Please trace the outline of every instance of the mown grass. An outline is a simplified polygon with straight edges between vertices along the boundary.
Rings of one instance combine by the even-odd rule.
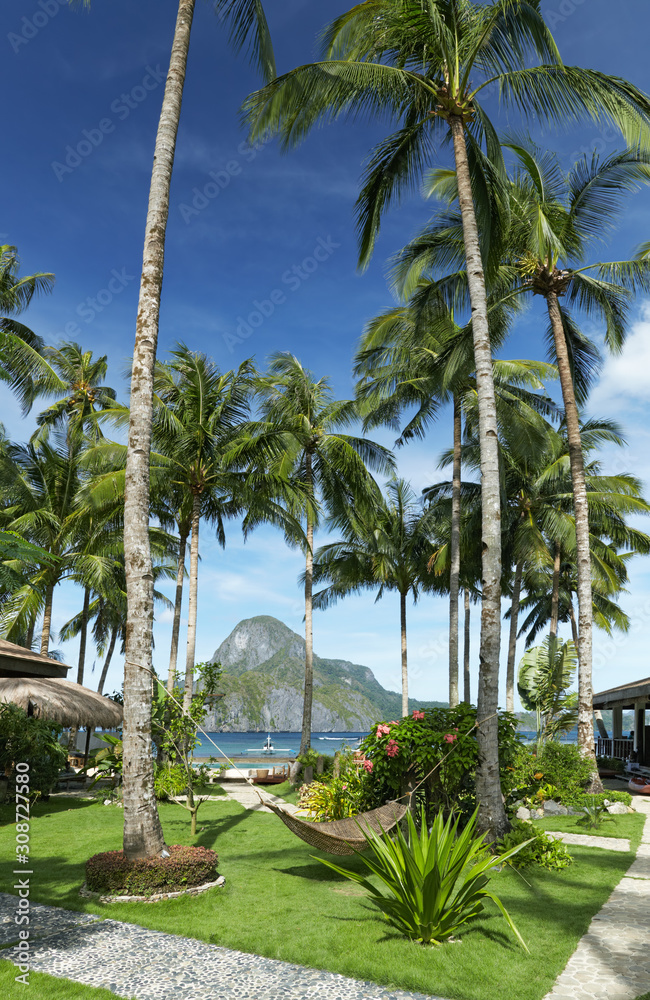
[[[197,896],[146,904],[100,904],[81,899],[77,893],[84,878],[84,862],[91,854],[121,847],[123,810],[76,799],[35,805],[31,824],[32,900],[104,916],[245,951],[331,971],[385,985],[461,1000],[494,1000],[494,996],[510,996],[522,1000],[540,1000],[548,992],[588,925],[631,863],[631,854],[572,847],[575,864],[558,873],[503,870],[494,876],[494,886],[530,948],[529,956],[519,947],[492,903],[461,935],[461,944],[424,948],[399,936],[379,915],[359,888],[316,861],[319,853],[292,835],[273,814],[248,812],[231,800],[203,804],[195,843],[216,849],[220,856],[219,870],[227,879],[225,887]],[[191,843],[185,812],[171,804],[161,804],[160,813],[168,843]],[[0,832],[0,871],[4,887],[12,886],[14,835],[9,808],[4,807],[0,814],[7,824]],[[353,857],[343,862],[359,870],[362,862]]]
[[[0,961],[0,996],[5,1000],[25,1000],[26,996],[30,1000],[81,1000],[115,1000],[115,994],[109,990],[91,987],[40,973],[30,972],[28,986],[14,980],[18,971],[14,965],[7,961]]]
[[[600,837],[608,837],[629,839],[631,851],[636,852],[641,840],[646,815],[639,813],[630,813],[621,815],[614,815],[604,819],[599,827],[595,829],[578,824],[579,816],[564,816],[550,817],[534,821],[535,828]]]

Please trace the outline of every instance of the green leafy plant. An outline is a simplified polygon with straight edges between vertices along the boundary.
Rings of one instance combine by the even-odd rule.
[[[509,851],[516,847],[520,848],[519,852],[508,859],[507,863],[516,868],[523,868],[535,865],[551,870],[558,870],[569,866],[574,861],[565,845],[560,841],[549,836],[543,831],[535,828],[532,823],[525,821],[513,820],[511,829],[499,842],[499,848],[504,851]]]
[[[548,636],[540,646],[528,649],[520,662],[517,685],[523,707],[528,711],[535,711],[537,720],[537,739],[539,744],[573,728],[577,721],[577,694],[566,693],[572,682],[577,664],[577,654],[573,641],[559,642],[556,637]]]
[[[604,802],[600,801],[594,796],[590,796],[590,801],[586,802],[582,807],[582,811],[583,815],[576,821],[578,825],[581,825],[591,829],[598,829],[604,821],[613,821],[611,817],[606,814],[607,807]]]
[[[95,769],[95,776],[88,790],[93,788],[101,779],[110,778],[117,783],[121,783],[123,763],[123,747],[122,738],[104,733],[100,738],[107,746],[98,750],[83,770]]]
[[[534,799],[538,790],[552,786],[554,790],[551,797],[567,806],[571,797],[584,794],[584,789],[591,777],[591,764],[583,758],[575,745],[548,740],[540,747],[531,748],[523,746],[518,748],[508,769],[508,789],[504,788],[505,794],[509,792],[512,802],[521,799]]]
[[[28,715],[25,711],[12,704],[0,705],[0,772],[7,780],[7,794],[13,797],[17,778],[16,763],[28,764],[30,796],[48,796],[56,786],[60,770],[66,767],[67,753],[57,740],[63,728],[47,720]]]
[[[423,807],[419,833],[411,814],[407,812],[407,837],[398,825],[395,840],[386,831],[380,835],[362,829],[372,856],[355,852],[379,885],[363,874],[347,870],[325,859],[319,861],[364,888],[389,922],[405,935],[424,944],[438,945],[450,940],[469,921],[484,909],[484,900],[491,899],[497,906],[523,948],[529,950],[498,896],[489,887],[489,874],[525,846],[525,842],[499,855],[488,852],[482,835],[476,833],[477,810],[460,833],[458,819],[447,818],[439,811],[429,832]]]

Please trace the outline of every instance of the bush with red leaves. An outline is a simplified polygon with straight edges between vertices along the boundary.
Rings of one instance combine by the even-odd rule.
[[[178,845],[169,846],[170,857],[166,858],[158,857],[129,861],[121,850],[105,852],[92,856],[86,863],[86,884],[89,891],[109,893],[115,895],[149,895],[155,892],[172,892],[217,880],[218,854],[209,848]]]

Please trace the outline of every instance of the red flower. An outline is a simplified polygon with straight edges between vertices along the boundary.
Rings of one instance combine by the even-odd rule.
[[[391,739],[387,745],[386,750],[386,755],[392,758],[396,756],[399,752],[399,746],[395,741]]]
[[[363,761],[362,765],[366,772],[371,773],[372,773],[374,765],[372,761],[367,759]]]
[[[448,743],[452,743],[458,739],[459,738],[455,735],[451,734],[448,734],[443,737],[444,742]]]
[[[412,714],[414,720],[422,720],[426,717],[424,711],[422,711],[415,709]]]
[[[376,733],[377,737],[384,735],[388,735],[390,732],[390,724],[385,725],[383,724],[378,724]]]

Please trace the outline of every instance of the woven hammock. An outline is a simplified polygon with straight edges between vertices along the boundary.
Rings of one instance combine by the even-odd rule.
[[[287,812],[272,801],[263,800],[265,805],[279,817],[289,830],[311,846],[330,854],[339,855],[350,855],[357,851],[363,851],[368,845],[362,831],[372,831],[378,834],[389,831],[397,825],[407,812],[408,806],[397,801],[392,801],[378,808],[349,818],[326,822],[311,822],[302,820]]]

